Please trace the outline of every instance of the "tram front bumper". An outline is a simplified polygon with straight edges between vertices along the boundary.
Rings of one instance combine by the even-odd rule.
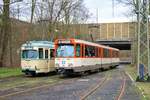
[[[37,72],[35,70],[27,69],[22,69],[22,72],[26,74],[32,74]]]
[[[68,68],[70,69],[62,68],[57,68],[57,73],[60,74],[69,74],[74,72],[73,69]]]

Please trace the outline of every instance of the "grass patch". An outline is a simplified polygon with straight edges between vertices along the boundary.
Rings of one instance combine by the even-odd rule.
[[[142,100],[150,100],[150,83],[146,82],[136,82],[137,87],[142,89],[138,91],[142,92],[141,93],[143,92],[146,97],[144,99],[144,96]],[[126,73],[127,71],[134,80],[135,81],[136,81],[137,75],[137,71],[136,67],[131,66],[127,66],[126,69]]]
[[[125,68],[126,70],[131,76],[134,80],[135,81],[137,77],[137,71],[136,67],[130,66],[128,66]]]
[[[21,69],[22,68],[0,68],[0,78],[10,77],[13,76],[17,76],[22,74]]]
[[[6,82],[2,82],[0,86],[0,90],[5,91],[3,90],[11,89],[16,87],[20,87],[25,86],[27,88],[34,87],[39,85],[42,84],[42,85],[47,84],[53,84],[58,83],[58,82],[63,80],[64,79],[60,79],[59,76],[51,76],[43,77],[45,76],[41,77],[32,77],[34,78],[29,77],[25,77],[19,78],[21,77],[16,77],[16,79],[11,81]]]

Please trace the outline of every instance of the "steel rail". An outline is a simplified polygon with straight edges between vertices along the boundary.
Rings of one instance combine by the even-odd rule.
[[[121,100],[122,97],[124,93],[126,84],[126,77],[124,72],[122,72],[121,75],[123,80],[122,81],[122,82],[119,94],[116,98],[115,100]]]
[[[80,99],[78,100],[84,100],[89,96],[93,94],[97,89],[101,88],[108,79],[109,74],[107,74],[107,76],[105,72],[105,76],[103,79],[104,80],[102,80],[96,85],[90,87],[84,95],[80,96]]]

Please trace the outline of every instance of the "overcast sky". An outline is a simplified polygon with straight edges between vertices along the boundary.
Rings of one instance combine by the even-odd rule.
[[[120,4],[115,1],[114,14],[114,15],[113,17],[112,10],[113,12],[112,5],[112,0],[86,0],[84,1],[86,6],[92,14],[91,18],[89,18],[88,22],[91,23],[95,23],[97,18],[97,12],[96,14],[97,10],[95,9],[98,9],[98,21],[99,23],[108,22],[121,22],[123,21],[124,22],[133,20],[132,19],[132,17],[129,18],[129,16],[125,16],[129,13],[129,8],[126,6],[122,4]]]
[[[133,18],[131,15],[130,18],[126,16],[129,12],[130,11],[128,7],[122,4],[119,4],[114,0],[115,2],[114,12],[114,16],[113,17],[112,10],[113,12],[112,5],[112,0],[84,0],[84,3],[89,10],[90,12],[90,18],[88,19],[88,23],[96,23],[97,21],[97,8],[98,10],[98,21],[99,23],[110,22],[123,22],[132,21],[133,19]],[[24,20],[30,20],[30,18],[24,15],[22,15],[21,19]],[[2,4],[2,0],[0,0],[0,4]],[[28,15],[30,14],[26,12],[26,15]],[[25,3],[26,0],[24,0]],[[21,5],[24,6],[26,5]],[[20,11],[22,11],[21,9]]]

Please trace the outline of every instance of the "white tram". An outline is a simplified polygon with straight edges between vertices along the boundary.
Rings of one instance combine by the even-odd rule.
[[[111,67],[115,67],[119,65],[120,60],[119,59],[119,50],[117,49],[94,43],[82,40],[74,39],[59,39],[55,41],[56,56],[55,57],[55,66],[57,70],[58,73],[61,74],[66,75],[75,73],[88,72],[96,70],[103,69]]]
[[[23,72],[28,75],[28,74],[33,75],[35,75],[39,73],[47,73],[53,71],[55,71],[54,62],[54,43],[49,41],[30,41],[28,42],[27,42],[21,46],[21,62],[22,72]]]

